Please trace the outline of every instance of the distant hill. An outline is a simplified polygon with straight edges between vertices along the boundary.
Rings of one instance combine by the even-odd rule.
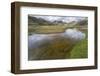
[[[49,23],[49,22],[41,18],[39,18],[28,16],[28,23],[31,24],[42,24]]]
[[[62,20],[64,19],[60,19],[52,21],[51,21],[47,19],[46,20],[44,16],[44,18],[32,16],[28,16],[28,24],[31,25],[42,25],[40,26],[44,25],[42,26],[47,25],[51,25],[49,26],[56,25],[64,25],[62,24],[74,25],[72,26],[76,25],[80,26],[81,25],[87,25],[88,23],[87,17],[85,20],[85,18],[83,19],[78,19],[74,21],[69,22],[69,24],[66,20],[66,22]]]
[[[88,24],[88,20],[86,19],[82,20],[81,20],[76,23],[79,25],[87,25]]]

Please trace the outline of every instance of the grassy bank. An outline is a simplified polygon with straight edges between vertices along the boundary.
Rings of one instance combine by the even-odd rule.
[[[86,38],[77,44],[76,45],[76,46],[72,49],[70,58],[87,58],[88,56],[88,44],[87,35],[87,31],[83,32],[86,34]]]
[[[87,45],[88,47],[87,43],[87,39],[85,39],[80,42],[72,49],[70,58],[87,58],[88,54],[88,53],[87,49],[88,51]]]

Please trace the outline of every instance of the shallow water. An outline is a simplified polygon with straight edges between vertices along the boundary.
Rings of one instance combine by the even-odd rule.
[[[76,29],[68,29],[63,33],[47,34],[34,34],[29,36],[28,39],[28,59],[31,60],[37,60],[52,59],[56,59],[65,58],[66,53],[68,53],[68,55],[70,51],[73,47],[78,42],[85,38],[85,34],[80,31],[79,31]]]

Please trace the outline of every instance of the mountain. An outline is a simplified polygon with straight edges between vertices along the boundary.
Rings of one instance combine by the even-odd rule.
[[[69,17],[65,16],[67,17],[63,16],[30,16],[29,14],[28,18],[28,22],[30,26],[31,24],[34,25],[32,24],[39,25],[52,25],[50,26],[54,25],[65,24],[80,25],[87,25],[88,22],[87,17]]]
[[[47,23],[49,22],[41,18],[39,18],[28,16],[28,23],[31,24],[35,23],[40,24]]]

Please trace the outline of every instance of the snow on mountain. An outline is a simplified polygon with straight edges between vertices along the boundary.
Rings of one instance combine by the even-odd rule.
[[[40,18],[50,22],[55,22],[59,21],[57,22],[61,21],[65,23],[69,23],[75,21],[76,22],[86,19],[88,17],[84,17],[74,16],[36,16],[30,15],[33,17]]]

